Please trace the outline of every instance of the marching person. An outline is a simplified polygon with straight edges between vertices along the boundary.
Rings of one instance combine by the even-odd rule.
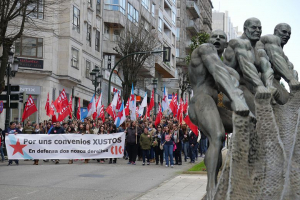
[[[88,124],[85,124],[85,132],[81,134],[83,135],[86,134],[93,134],[91,132],[92,130],[90,128],[90,123],[86,123]],[[85,159],[84,163],[88,164],[86,163],[88,163],[90,159]]]
[[[135,160],[136,162],[137,150],[138,146],[137,143],[138,129],[136,129],[136,122],[134,121],[132,121],[130,125],[125,132],[127,136],[126,138],[127,140],[127,151],[129,156],[129,160],[128,164],[136,165]]]
[[[56,126],[51,129],[50,134],[61,134],[65,133],[64,129],[61,127],[60,122],[56,122],[55,125]],[[59,164],[59,160],[57,158],[55,161],[55,164]]]
[[[104,125],[101,125],[97,134],[100,135],[107,134],[107,133],[104,128]],[[97,162],[100,162],[102,164],[106,161],[103,159],[97,159]]]
[[[16,128],[16,123],[14,122],[10,122],[10,126],[8,127],[4,130],[4,134],[7,136],[10,134],[18,135],[16,134],[20,133],[22,132],[20,130]],[[9,160],[8,165],[9,166],[11,166],[13,161],[17,164],[15,165],[19,165],[19,161],[17,160]]]
[[[170,164],[172,169],[174,165],[173,154],[173,145],[174,139],[171,131],[168,126],[165,126],[163,135],[161,141],[163,145],[165,157],[166,165],[167,168],[168,166],[169,168]],[[170,158],[170,162],[169,164],[169,160]]]
[[[159,161],[162,166],[163,164],[163,152],[164,152],[161,148],[160,150],[161,139],[163,134],[162,130],[162,126],[160,124],[157,126],[157,130],[154,136],[154,142],[152,143],[156,144],[152,146],[154,146],[155,154],[156,165],[160,164],[159,163]]]
[[[42,130],[40,128],[39,124],[37,123],[34,128],[32,132],[32,134],[42,134]],[[34,159],[34,161],[33,165],[38,165],[39,159]]]
[[[182,165],[182,158],[181,154],[182,150],[182,145],[183,133],[181,129],[178,129],[178,124],[173,124],[173,131],[174,143],[175,141],[176,148],[174,152],[175,161],[175,165]]]
[[[145,157],[147,157],[147,165],[150,165],[150,159],[149,161],[150,156],[150,152],[152,141],[152,136],[149,134],[148,129],[146,126],[144,129],[144,132],[141,134],[139,142],[142,150],[143,155],[142,157],[143,161],[143,165],[145,165]]]
[[[112,124],[110,129],[110,133],[108,134],[113,134],[117,132],[117,129],[115,124]],[[109,164],[113,164],[111,163],[116,164],[117,160],[117,158],[112,159],[111,157],[109,163]]]

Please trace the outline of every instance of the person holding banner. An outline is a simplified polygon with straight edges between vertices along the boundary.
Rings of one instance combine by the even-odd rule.
[[[39,124],[37,123],[33,129],[32,134],[42,134],[42,130],[40,128]],[[39,160],[38,159],[34,159],[34,161],[33,165],[38,165]]]
[[[111,130],[109,134],[112,134],[117,132],[117,129],[115,124],[112,124],[110,130]],[[112,161],[112,158],[110,158],[109,164],[113,164],[111,163],[116,164],[117,160],[115,157]]]
[[[4,133],[7,137],[9,134],[13,134],[17,135],[18,133],[22,133],[21,132],[20,130],[16,128],[16,123],[14,122],[10,122],[10,126],[8,127],[4,130]],[[13,161],[17,164],[15,165],[19,165],[19,161],[18,160],[9,160],[8,166],[12,165],[12,163]]]
[[[61,127],[60,122],[56,122],[55,127],[52,128],[50,132],[50,134],[61,134],[65,133],[64,129]],[[59,159],[55,160],[55,164],[59,164],[59,160],[57,160]]]
[[[101,125],[99,130],[97,134],[100,135],[107,134],[107,133],[104,128],[104,125]],[[102,164],[106,161],[103,159],[98,159],[96,160]]]
[[[93,130],[90,129],[90,125],[88,122],[85,126],[85,132],[81,134],[83,135],[86,134],[92,134],[91,131]],[[86,163],[88,163],[90,159],[85,159],[84,163],[88,164]]]

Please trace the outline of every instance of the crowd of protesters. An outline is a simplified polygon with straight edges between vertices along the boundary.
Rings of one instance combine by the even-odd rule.
[[[204,134],[196,134],[189,130],[188,126],[184,124],[179,124],[177,118],[170,116],[168,117],[163,117],[160,124],[155,127],[151,118],[146,120],[140,118],[136,121],[131,121],[128,117],[126,120],[121,126],[117,128],[111,117],[105,118],[104,122],[100,119],[94,121],[88,118],[84,119],[84,121],[71,120],[62,122],[57,122],[50,120],[39,123],[28,121],[23,125],[20,123],[11,122],[9,127],[2,132],[0,139],[0,152],[3,163],[4,161],[4,156],[3,149],[5,136],[9,134],[66,134],[111,134],[119,132],[126,132],[125,149],[123,158],[127,160],[129,165],[136,165],[136,161],[142,161],[142,165],[150,165],[150,163],[154,163],[157,165],[163,165],[165,160],[165,167],[174,167],[174,165],[182,165],[182,161],[193,163],[197,160],[199,152],[201,157],[204,157],[208,147],[208,142]],[[116,164],[118,159],[96,159],[97,162],[102,163],[108,162],[110,164]],[[13,160],[9,160],[8,165],[12,165],[13,161],[18,165],[18,160]],[[34,165],[38,165],[40,160],[34,160]],[[68,164],[73,164],[73,162],[78,160],[69,160]],[[59,160],[53,160],[54,164],[59,164]],[[89,159],[85,159],[83,163],[89,163]],[[50,160],[44,160],[44,162],[48,162]]]

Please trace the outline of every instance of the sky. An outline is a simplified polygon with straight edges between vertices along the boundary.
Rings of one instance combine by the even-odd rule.
[[[260,19],[262,26],[262,35],[273,34],[275,26],[279,23],[287,23],[291,26],[292,32],[290,39],[283,49],[286,55],[293,64],[295,68],[300,75],[300,38],[297,39],[297,35],[300,36],[300,0],[212,0],[213,6],[214,6],[213,10],[223,12],[227,10],[232,23],[234,27],[238,26],[239,31],[243,32],[243,25],[246,19],[253,17]]]

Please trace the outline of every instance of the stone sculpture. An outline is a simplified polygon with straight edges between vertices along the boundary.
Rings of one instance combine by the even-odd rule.
[[[290,37],[291,33],[291,28],[288,24],[282,23],[276,26],[274,30],[274,35],[268,35],[262,36],[256,47],[258,50],[262,49],[266,51],[268,57],[272,67],[274,71],[274,80],[273,84],[275,88],[276,87],[279,94],[279,98],[277,99],[277,103],[284,104],[288,101],[288,93],[285,89],[280,83],[280,79],[282,78],[288,83],[291,88],[295,87],[299,87],[299,82],[297,81],[298,77],[297,72],[293,70],[294,66],[288,59],[286,55],[285,55],[283,51],[283,47],[288,41]]]
[[[260,38],[261,26],[259,19],[251,18],[244,23],[244,32],[241,38],[231,40],[224,54],[224,64],[216,58],[216,54],[221,55],[226,45],[225,35],[219,31],[213,32],[210,39],[210,44],[203,44],[193,52],[189,72],[190,80],[195,94],[190,103],[189,114],[193,123],[200,127],[208,137],[210,142],[210,152],[206,155],[205,160],[208,172],[207,200],[270,200],[300,200],[300,98],[299,83],[290,63],[284,54],[282,48],[289,38],[289,26],[282,24],[276,26],[274,35],[268,35]],[[215,181],[220,163],[220,144],[223,140],[224,133],[222,114],[215,105],[217,91],[222,91],[229,99],[233,106],[236,101],[240,105],[239,110],[232,106],[232,118],[233,134],[223,170],[216,186]],[[281,78],[287,79],[292,93],[282,93],[276,84]],[[247,104],[256,117],[256,123],[250,120],[247,107],[244,102],[243,93],[239,88],[244,92]],[[240,80],[240,86],[236,81]],[[233,69],[237,71],[237,75]]]
[[[240,75],[240,84],[239,88],[243,90],[247,104],[251,112],[255,113],[254,99],[254,95],[256,95],[260,98],[268,98],[272,93],[275,97],[277,90],[272,86],[273,82],[274,74],[270,64],[267,59],[266,54],[264,50],[257,51],[255,47],[260,38],[262,30],[261,23],[257,18],[250,18],[245,21],[244,26],[244,31],[243,35],[239,38],[230,40],[228,46],[224,53],[224,62],[227,66],[231,67],[237,71]],[[261,76],[259,75],[259,71],[261,72]]]
[[[242,91],[238,87],[238,73],[233,69],[228,67],[221,61],[220,57],[227,45],[227,36],[223,31],[217,30],[212,33],[209,40],[209,43],[203,44],[193,51],[191,58],[191,63],[189,67],[189,79],[195,94],[191,100],[189,106],[189,115],[192,122],[198,126],[209,139],[210,144],[204,160],[207,167],[208,176],[207,193],[208,198],[211,199],[215,187],[217,182],[217,175],[222,164],[222,156],[221,154],[222,144],[225,139],[225,132],[221,114],[216,104],[217,100],[217,95],[219,91],[223,92],[229,99],[231,104],[231,109],[236,113],[243,116],[248,116],[249,110],[245,102]]]

